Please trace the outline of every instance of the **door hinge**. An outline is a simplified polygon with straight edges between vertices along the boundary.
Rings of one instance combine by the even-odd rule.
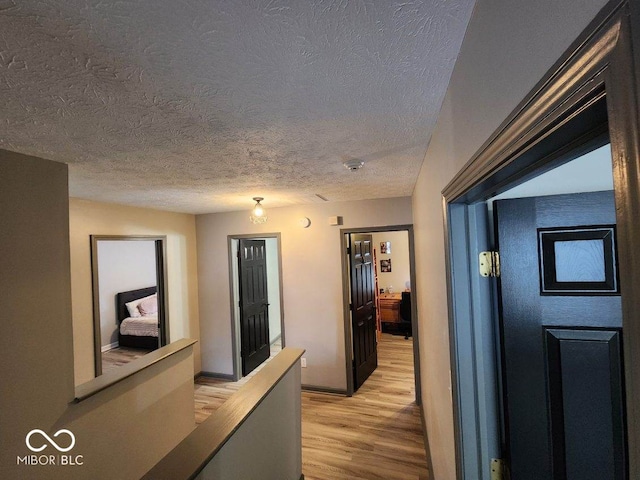
[[[351,253],[351,248],[349,247],[347,247],[346,250],[347,255],[350,255]]]
[[[481,276],[486,277],[500,277],[500,259],[499,252],[495,251],[484,251],[479,254],[479,272]]]
[[[505,475],[506,471],[504,459],[497,459],[493,458],[491,461],[491,475],[490,480],[503,480],[506,478]]]

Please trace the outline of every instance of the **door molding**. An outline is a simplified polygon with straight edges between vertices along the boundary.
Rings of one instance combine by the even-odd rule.
[[[227,236],[229,268],[229,278],[231,331],[233,368],[232,381],[238,381],[242,376],[241,371],[240,346],[240,332],[239,319],[236,313],[237,304],[234,297],[237,280],[234,275],[237,270],[237,257],[233,247],[233,242],[242,239],[268,239],[273,238],[277,240],[278,262],[279,299],[280,305],[281,343],[283,349],[286,345],[285,332],[285,319],[282,268],[282,244],[280,231],[275,233],[253,234],[236,234]]]
[[[402,231],[408,231],[410,278],[412,293],[411,297],[413,350],[416,404],[421,405],[420,355],[419,350],[419,321],[417,307],[417,294],[415,270],[416,270],[415,257],[414,228],[412,224],[404,225],[369,227],[349,228],[340,230],[340,243],[342,274],[343,304],[345,351],[345,364],[347,384],[347,396],[353,396],[354,392],[353,370],[351,357],[352,349],[351,320],[349,304],[350,287],[349,282],[349,264],[346,252],[345,237],[353,233],[372,233]]]
[[[155,245],[154,253],[155,257],[156,279],[156,285],[159,305],[158,316],[160,326],[160,346],[170,344],[168,297],[167,248],[167,237],[163,235],[90,235],[91,268],[92,274],[92,295],[94,330],[94,363],[95,377],[102,375],[101,327],[101,320],[99,296],[98,242],[103,241],[153,241]]]
[[[566,155],[571,148],[586,143],[586,150],[601,142],[608,131],[611,147],[617,217],[618,240],[623,316],[628,448],[630,478],[640,478],[640,313],[634,310],[633,299],[640,296],[640,227],[634,219],[640,218],[640,27],[640,6],[636,2],[616,0],[609,2],[559,60],[445,188],[442,193],[446,256],[454,428],[456,451],[457,479],[465,478],[466,458],[479,444],[463,441],[462,422],[478,431],[478,409],[473,405],[471,418],[463,418],[469,408],[468,401],[460,393],[460,380],[473,373],[458,355],[458,342],[462,325],[462,312],[469,314],[473,322],[473,305],[468,285],[462,280],[471,273],[469,260],[470,246],[480,234],[477,230],[469,229],[465,238],[456,240],[451,234],[468,222],[474,202],[482,201],[543,170],[569,160]],[[555,133],[563,129],[575,133],[580,131],[580,114],[587,110],[598,111],[604,104],[608,119],[608,130],[597,124],[582,126],[583,136],[575,135],[569,148],[532,158],[536,148],[553,139]],[[482,302],[490,304],[491,298],[481,298]]]

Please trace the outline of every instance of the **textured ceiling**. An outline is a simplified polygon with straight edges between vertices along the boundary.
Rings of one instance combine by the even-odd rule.
[[[238,210],[250,207],[252,196],[263,196],[265,207],[318,202],[317,193],[332,201],[405,196],[412,193],[469,17],[474,0],[372,1],[185,0],[0,0],[0,147],[70,164],[70,196],[191,213]],[[350,158],[366,161],[364,169],[350,173],[341,164]]]

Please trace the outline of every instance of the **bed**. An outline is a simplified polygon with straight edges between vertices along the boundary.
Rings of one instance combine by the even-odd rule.
[[[116,293],[116,308],[118,331],[118,338],[119,346],[123,347],[138,348],[152,350],[159,348],[158,324],[157,302],[156,301],[156,314],[138,310],[138,305],[142,305],[141,300],[149,299],[158,293],[156,286],[124,292]],[[132,306],[137,314],[133,315],[131,310]],[[151,300],[148,300],[144,305],[150,304]]]

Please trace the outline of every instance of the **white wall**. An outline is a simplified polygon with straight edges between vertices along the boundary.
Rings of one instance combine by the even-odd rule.
[[[269,328],[270,342],[273,343],[281,334],[281,319],[280,296],[279,274],[278,267],[278,242],[276,238],[265,238],[266,245],[267,265],[267,277],[269,310]]]
[[[269,222],[261,225],[252,225],[248,219],[249,204],[246,212],[221,213],[197,216],[198,274],[202,363],[202,371],[226,374],[232,374],[232,351],[227,235],[238,234],[260,234],[281,232],[285,329],[287,345],[305,348],[308,367],[302,370],[302,384],[346,390],[341,262],[340,228],[348,228],[411,224],[411,201],[409,197],[355,202],[332,202],[273,209],[269,209],[267,198],[264,203],[269,215]],[[327,217],[341,215],[344,220],[344,226],[329,226]],[[301,217],[309,217],[312,223],[309,228],[302,228],[298,222]]]
[[[193,215],[96,202],[71,198],[69,202],[73,331],[76,386],[94,378],[93,314],[91,268],[90,235],[163,235],[167,237],[167,267],[168,278],[167,287],[170,341],[185,338],[199,339],[199,327],[195,219]],[[198,342],[194,347],[194,372],[200,372],[200,346]]]
[[[373,234],[373,240],[377,255],[378,283],[379,288],[386,288],[392,286],[394,292],[400,292],[406,289],[406,284],[410,282],[409,244],[407,231],[399,231],[395,232],[378,232]],[[392,272],[382,272],[380,266],[380,259],[391,259]],[[380,242],[391,242],[391,254],[381,254]]]
[[[71,479],[104,478],[137,479],[194,428],[193,393],[193,351],[190,347],[167,359],[80,403],[74,403],[74,365],[69,236],[69,205],[66,165],[0,150],[0,266],[0,304],[2,308],[3,334],[0,338],[2,357],[0,372],[4,387],[0,396],[0,467],[2,478],[21,479]],[[76,445],[68,454],[83,456],[83,466],[39,466],[19,465],[16,458],[32,454],[25,444],[26,433],[37,427],[51,436],[61,429],[69,429],[76,436]],[[54,455],[60,453],[49,445],[41,454]],[[68,440],[64,434],[58,438]]]
[[[418,306],[420,313],[420,331],[422,395],[435,478],[442,480],[455,479],[455,469],[452,404],[451,399],[447,301],[445,276],[444,243],[441,191],[463,165],[467,162],[575,39],[604,4],[604,0],[582,0],[570,2],[515,0],[479,0],[476,4],[425,159],[413,196],[414,222],[416,247]]]
[[[601,147],[512,188],[492,198],[488,203],[492,204],[495,200],[511,198],[518,198],[586,192],[614,190],[611,151],[611,145],[607,144]]]
[[[117,240],[99,240],[97,243],[99,298],[101,333],[101,346],[106,346],[118,342],[118,326],[115,297],[117,293],[132,290],[156,286],[157,282],[155,244],[154,240],[137,240],[133,241]]]

